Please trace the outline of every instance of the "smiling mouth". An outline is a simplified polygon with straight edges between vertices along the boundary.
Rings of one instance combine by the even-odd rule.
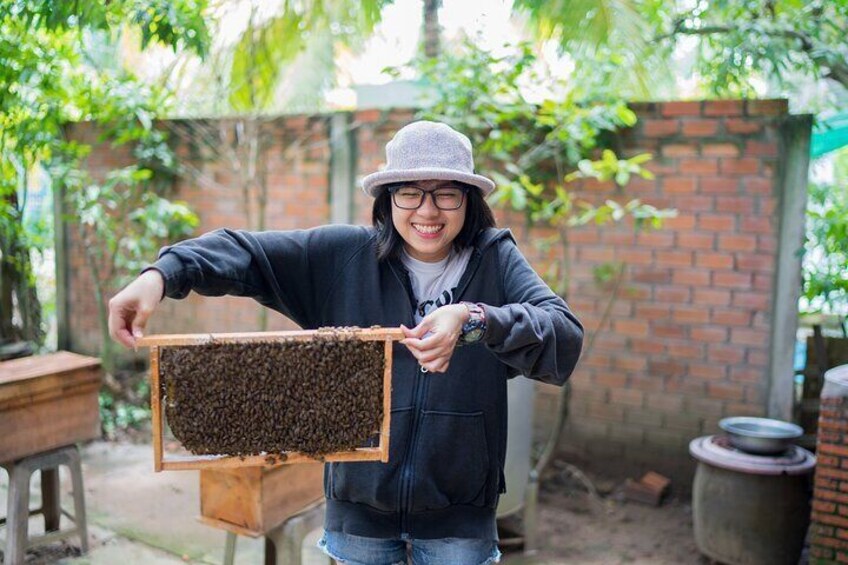
[[[429,225],[412,223],[414,229],[420,233],[430,235],[435,234],[439,232],[444,228],[444,224]]]

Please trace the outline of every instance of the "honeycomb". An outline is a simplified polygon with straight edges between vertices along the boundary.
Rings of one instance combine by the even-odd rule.
[[[298,452],[314,456],[376,445],[383,415],[384,342],[356,340],[337,332],[318,333],[311,341],[287,341],[236,343],[212,343],[200,345],[163,347],[160,351],[159,366],[161,389],[166,419],[175,438],[187,449],[197,455],[211,454],[236,456],[265,455],[267,462],[284,459],[286,452]]]

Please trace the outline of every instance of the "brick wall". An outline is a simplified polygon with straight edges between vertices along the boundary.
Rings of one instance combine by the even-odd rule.
[[[631,474],[653,466],[673,475],[688,476],[694,466],[685,449],[692,438],[717,431],[717,420],[727,416],[765,416],[769,376],[769,339],[778,229],[776,172],[780,154],[778,130],[787,110],[785,100],[644,103],[633,105],[641,120],[620,139],[626,156],[648,151],[656,157],[647,166],[657,177],[653,180],[636,179],[627,186],[626,194],[659,207],[675,208],[679,213],[660,231],[636,234],[629,224],[575,230],[571,235],[575,272],[569,300],[591,333],[597,331],[596,345],[573,378],[573,398],[565,441],[568,447],[607,467],[620,465]],[[610,293],[595,281],[593,269],[609,261],[624,262],[629,272],[620,298],[613,305],[610,323],[597,330]],[[619,196],[614,187],[594,182],[583,185],[580,196],[595,202]],[[547,388],[539,398],[542,410],[553,401]]]
[[[811,562],[848,563],[848,432],[848,398],[822,398],[817,437],[817,465],[815,473],[810,548]]]
[[[646,467],[686,477],[693,467],[685,447],[691,438],[715,432],[718,418],[734,415],[765,415],[769,382],[769,336],[778,234],[778,165],[785,150],[779,142],[779,131],[787,116],[786,100],[730,101],[634,103],[640,123],[617,139],[625,156],[648,151],[656,157],[648,165],[657,178],[632,180],[625,194],[656,206],[676,208],[680,213],[659,232],[635,234],[629,225],[579,228],[570,232],[573,279],[568,299],[591,333],[595,333],[607,303],[608,291],[594,280],[593,269],[613,260],[627,264],[627,276],[621,297],[612,305],[612,321],[599,331],[593,351],[582,360],[574,377],[568,429],[562,447],[604,467],[633,473]],[[331,165],[327,117],[282,117],[265,123],[270,138],[268,229],[285,229],[318,225],[329,221],[328,178]],[[203,172],[207,181],[185,180],[176,188],[178,197],[188,200],[202,218],[201,232],[222,226],[245,227],[244,214],[228,163],[203,157],[202,147],[175,136],[178,154]],[[244,299],[209,299],[193,296],[184,301],[165,301],[150,331],[246,331],[258,329],[258,306]],[[354,112],[350,128],[354,139],[358,178],[382,165],[385,142],[414,115],[408,110]],[[79,290],[86,287],[85,277],[76,270],[70,280],[73,349],[92,352],[96,343],[91,307]],[[542,250],[534,243],[553,234],[545,229],[526,230],[519,216],[498,211],[499,224],[513,228],[527,257],[543,273],[557,249]],[[540,439],[551,422],[557,388],[540,385],[535,418]],[[579,196],[591,201],[622,197],[613,186],[588,181],[579,187]],[[351,218],[357,223],[370,223],[370,200],[356,187]],[[101,146],[92,156],[91,167],[98,171],[115,164],[116,154]],[[290,322],[271,312],[269,330],[290,327]],[[177,132],[185,123],[169,122]],[[71,264],[78,259],[71,246]]]

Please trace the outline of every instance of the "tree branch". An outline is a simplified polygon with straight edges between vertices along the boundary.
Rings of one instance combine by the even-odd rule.
[[[800,43],[800,50],[812,61],[824,69],[822,76],[839,83],[848,90],[848,62],[840,55],[838,60],[834,61],[828,57],[828,53],[834,53],[833,49],[817,44],[813,38],[806,34],[797,30],[784,28],[772,30],[761,30],[761,34],[767,36],[795,40]],[[696,28],[685,26],[683,20],[677,20],[674,25],[672,31],[655,37],[655,41],[662,41],[678,35],[716,35],[743,31],[741,26],[727,25],[708,25]]]

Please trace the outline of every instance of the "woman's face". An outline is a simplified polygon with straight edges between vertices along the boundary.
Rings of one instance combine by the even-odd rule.
[[[404,239],[406,252],[415,259],[428,262],[435,262],[445,258],[449,254],[453,240],[458,236],[464,224],[467,205],[467,195],[463,196],[461,206],[454,210],[444,210],[436,207],[432,193],[425,195],[423,202],[417,209],[404,209],[395,204],[404,197],[404,193],[400,192],[392,195],[392,221],[399,234]],[[430,193],[438,189],[456,188],[457,184],[450,181],[429,180],[410,182],[408,186],[418,188]],[[449,194],[440,203],[444,208],[449,199]]]

